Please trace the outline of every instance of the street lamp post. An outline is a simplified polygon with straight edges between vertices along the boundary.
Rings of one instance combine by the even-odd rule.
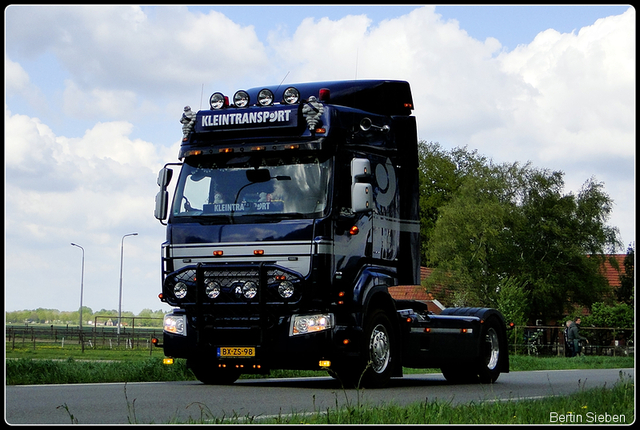
[[[83,247],[72,242],[71,245],[80,248],[82,251],[82,261],[81,280],[80,301],[79,322],[80,340],[82,353],[84,351],[83,334],[82,336],[83,328],[82,323],[83,319],[82,315],[83,299],[83,289],[84,267],[84,261],[85,251]]]
[[[128,236],[134,236],[138,235],[137,231],[136,233],[125,234],[122,238],[121,243],[121,256],[120,273],[119,296],[118,319],[117,331],[118,339],[119,343],[120,328],[121,324],[121,317],[122,295],[122,284],[123,262],[123,252],[124,238]]]

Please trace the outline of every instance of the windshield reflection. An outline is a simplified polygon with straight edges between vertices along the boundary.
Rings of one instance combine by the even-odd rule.
[[[304,218],[321,216],[327,207],[330,172],[330,161],[313,156],[293,157],[273,157],[238,156],[217,160],[197,160],[198,164],[184,163],[176,190],[172,212],[174,217],[241,217],[247,215],[264,215],[274,217],[299,217]]]

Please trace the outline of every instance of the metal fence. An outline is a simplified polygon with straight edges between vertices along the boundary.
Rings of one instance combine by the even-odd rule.
[[[129,317],[121,319],[120,327],[118,327],[117,317],[107,316],[96,316],[92,324],[83,327],[81,331],[78,326],[47,325],[38,324],[12,325],[6,325],[6,350],[26,347],[34,349],[56,346],[63,348],[78,345],[83,348],[102,349],[127,348],[131,349],[138,348],[151,348],[151,338],[162,338],[162,318]]]
[[[510,335],[510,350],[514,353],[518,354],[542,356],[565,356],[567,352],[564,335],[564,327],[558,326],[515,326]],[[633,328],[609,328],[581,327],[580,335],[587,338],[589,342],[581,341],[582,349],[581,354],[586,355],[619,356],[632,356],[634,352],[634,346],[635,332]]]
[[[96,316],[92,325],[83,327],[81,332],[77,326],[35,325],[6,325],[6,350],[18,348],[40,348],[56,346],[64,348],[79,345],[83,348],[102,349],[127,348],[151,348],[151,338],[162,338],[162,318],[154,318],[132,317],[122,318],[118,334],[117,317],[107,316]],[[565,356],[566,352],[564,336],[564,327],[556,326],[516,326],[509,333],[509,348],[511,353],[527,355],[546,356]],[[590,340],[583,344],[582,355],[629,356],[634,354],[634,337],[635,333],[633,328],[585,328],[580,329],[580,334]],[[156,325],[156,327],[146,327],[150,325]]]

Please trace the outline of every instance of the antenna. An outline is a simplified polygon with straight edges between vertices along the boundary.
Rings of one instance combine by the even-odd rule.
[[[282,84],[287,77],[290,72],[289,70],[278,86],[275,91],[274,94],[275,95]]]
[[[203,109],[202,108],[203,93],[204,89],[204,84],[203,82],[201,90],[201,94],[200,105],[199,110]]]

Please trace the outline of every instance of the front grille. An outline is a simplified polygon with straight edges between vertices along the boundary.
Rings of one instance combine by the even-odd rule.
[[[262,264],[258,265],[234,265],[224,264],[218,265],[202,264],[198,266],[190,266],[167,276],[164,286],[164,295],[172,305],[227,305],[254,304],[285,305],[296,303],[300,300],[301,294],[302,279],[299,275],[275,265]],[[176,298],[174,292],[174,286],[180,282],[187,286],[187,295],[180,299]],[[292,287],[294,292],[290,297],[283,297],[279,292],[279,287],[284,283]],[[246,296],[243,289],[249,284],[255,291],[255,295]],[[213,290],[215,285],[216,291],[215,297],[207,295],[208,290]]]

